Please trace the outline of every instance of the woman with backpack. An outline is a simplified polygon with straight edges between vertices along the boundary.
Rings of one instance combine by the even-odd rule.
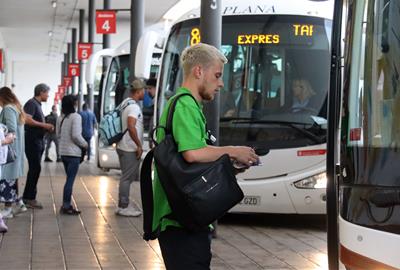
[[[83,153],[87,150],[88,144],[82,136],[82,120],[80,115],[76,113],[77,97],[73,95],[68,95],[63,97],[62,102],[62,109],[61,107],[62,114],[57,121],[57,134],[59,141],[60,154],[66,174],[66,180],[63,192],[63,204],[60,209],[60,214],[75,215],[80,214],[80,211],[74,208],[71,204],[72,191],[74,182],[82,159]]]

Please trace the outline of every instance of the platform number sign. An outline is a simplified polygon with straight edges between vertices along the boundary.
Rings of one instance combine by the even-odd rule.
[[[97,10],[96,13],[96,33],[101,34],[109,34],[116,33],[116,13],[115,11],[111,11]]]
[[[69,64],[68,69],[68,74],[70,77],[79,76],[80,74],[79,64]]]
[[[78,43],[78,60],[85,60],[89,58],[91,56],[93,48],[93,44],[89,43]]]
[[[72,77],[64,77],[63,82],[64,86],[67,87],[71,86],[72,81]]]

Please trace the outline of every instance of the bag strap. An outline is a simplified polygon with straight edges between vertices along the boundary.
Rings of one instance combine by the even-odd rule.
[[[177,95],[171,103],[170,107],[169,107],[166,124],[165,131],[166,135],[169,134],[173,134],[172,127],[173,115],[175,110],[176,104],[179,99],[184,96],[189,96],[193,99],[197,106],[197,101],[191,94],[187,93],[183,93],[178,95]]]
[[[153,149],[148,152],[143,161],[140,173],[140,186],[142,202],[143,214],[143,229],[144,233],[142,238],[147,241],[149,240],[153,240],[157,238],[157,233],[152,231],[153,221],[153,211],[154,203],[153,198],[152,175],[151,177],[152,171]]]

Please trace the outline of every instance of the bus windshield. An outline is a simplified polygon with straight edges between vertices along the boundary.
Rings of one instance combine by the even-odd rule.
[[[220,145],[252,145],[260,148],[273,149],[304,146],[324,143],[326,139],[326,100],[329,83],[329,40],[331,33],[331,21],[322,18],[288,15],[224,16],[222,23],[222,51],[228,60],[223,73],[224,88],[220,92]],[[173,95],[182,82],[182,71],[179,66],[179,59],[184,47],[200,42],[199,18],[177,23],[171,30],[163,57],[159,87],[158,102],[158,118],[167,99]]]

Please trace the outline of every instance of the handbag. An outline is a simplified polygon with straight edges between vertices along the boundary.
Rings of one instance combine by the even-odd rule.
[[[8,164],[14,162],[16,160],[17,156],[16,152],[13,147],[10,144],[6,146],[8,147],[6,163],[4,164]]]
[[[172,214],[166,217],[176,219],[184,228],[193,231],[205,230],[210,224],[222,216],[230,209],[242,200],[244,195],[238,184],[230,157],[226,154],[222,156],[214,162],[202,163],[189,163],[185,161],[181,153],[177,152],[177,146],[173,137],[172,123],[173,115],[177,101],[183,96],[187,95],[191,97],[197,102],[192,95],[185,93],[175,97],[170,106],[167,117],[166,127],[159,126],[155,128],[165,128],[165,139],[158,144],[154,142],[155,146],[154,151],[154,156],[155,164],[160,181],[163,188],[172,211]],[[154,232],[149,231],[145,229],[145,233],[144,238],[152,239],[156,236]],[[148,166],[142,165],[142,175],[149,174]],[[144,227],[149,223],[148,216],[144,215]],[[144,182],[141,176],[141,185],[151,185],[150,181]],[[146,208],[149,205],[143,205],[144,213]],[[145,194],[141,192],[148,197],[150,192]]]

